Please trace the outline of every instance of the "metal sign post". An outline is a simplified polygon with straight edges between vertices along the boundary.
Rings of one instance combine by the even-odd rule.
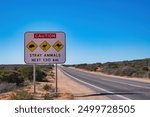
[[[58,88],[57,73],[57,64],[60,64],[65,63],[66,59],[66,34],[63,32],[26,32],[24,35],[24,60],[26,64],[33,64],[33,77],[34,93],[36,93],[36,64],[56,64],[56,93],[58,92]]]
[[[33,83],[34,89],[34,93],[36,93],[36,66],[37,65],[33,64]]]
[[[56,95],[58,92],[58,80],[57,77],[58,79],[57,68],[57,63],[56,65]]]

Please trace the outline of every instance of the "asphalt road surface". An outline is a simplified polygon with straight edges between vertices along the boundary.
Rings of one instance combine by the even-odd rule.
[[[59,67],[60,70],[66,75],[77,82],[81,83],[81,84],[85,85],[95,91],[94,92],[93,94],[85,95],[82,96],[106,96],[113,100],[150,100],[150,83],[139,81],[135,81],[126,79],[114,78],[109,77],[97,74],[94,74],[81,71],[68,68],[64,67]]]

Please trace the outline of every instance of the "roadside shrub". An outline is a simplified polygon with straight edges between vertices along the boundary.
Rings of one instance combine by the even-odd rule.
[[[149,70],[148,66],[145,66],[141,69],[144,71],[148,71]]]
[[[109,62],[105,64],[106,67],[112,69],[117,69],[118,67],[119,66],[115,63],[109,63]]]
[[[36,80],[40,82],[46,81],[46,78],[47,74],[43,71],[39,69],[36,69]]]
[[[33,79],[33,67],[31,66],[25,66],[27,67],[23,67],[18,70],[20,72],[21,76],[22,78],[23,76],[23,79],[32,81]],[[43,71],[38,68],[36,70],[36,80],[40,82],[47,80],[46,79],[47,74]]]
[[[47,91],[49,91],[51,87],[52,86],[47,84],[43,86],[43,89]]]
[[[15,84],[13,83],[9,83],[4,82],[0,83],[0,93],[5,93],[6,92],[15,90],[17,88]]]
[[[54,67],[54,65],[39,65],[36,67],[45,72],[47,72],[52,71]]]
[[[24,80],[20,75],[18,72],[10,70],[3,70],[5,71],[1,72],[0,78],[1,82],[15,83],[16,83],[17,87],[18,86],[22,83],[25,81]]]
[[[18,72],[20,72],[20,73],[23,78],[23,79],[28,80],[32,80],[33,78],[32,79],[33,75],[33,67],[31,66],[27,66],[23,67],[22,66],[19,70],[18,68]]]
[[[134,76],[139,77],[147,77],[147,73],[146,75],[145,71],[140,70],[135,72],[136,75]]]
[[[74,67],[87,70],[92,71],[96,71],[98,69],[96,68],[102,67],[102,64],[100,63],[97,63],[93,64],[85,64],[73,65]]]
[[[102,72],[108,74],[112,74],[114,75],[125,76],[146,78],[148,77],[148,74],[150,79],[150,72],[149,74],[150,70],[149,72],[150,66],[150,58],[146,58],[148,59],[135,60],[129,61],[124,61],[112,62],[102,63],[104,64],[100,63],[88,64],[84,63],[86,64],[69,65],[64,65],[62,66],[70,67],[74,67],[83,69],[93,71],[97,71]]]
[[[47,91],[54,92],[55,90],[55,89],[52,85],[52,84],[47,85],[49,84],[47,84],[43,86],[43,89]]]
[[[132,74],[136,72],[136,71],[137,70],[132,67],[127,66],[123,67],[120,71],[120,75],[125,76],[132,76]]]
[[[51,93],[47,93],[44,95],[44,99],[47,100],[53,100],[54,99],[54,95],[50,94]]]
[[[53,78],[54,78],[55,74],[52,70],[49,75]]]
[[[19,91],[14,94],[12,94],[11,99],[12,100],[32,100],[33,98],[33,96],[26,91]]]

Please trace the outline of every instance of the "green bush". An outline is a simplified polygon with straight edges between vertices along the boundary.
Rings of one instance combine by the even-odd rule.
[[[46,81],[46,78],[47,74],[43,71],[39,69],[36,69],[36,80],[40,82]]]
[[[138,77],[143,78],[147,78],[149,74],[149,78],[150,76],[149,70],[150,68],[150,58],[148,59],[135,60],[129,61],[125,61],[113,62],[109,62],[102,64],[101,63],[87,64],[70,65],[65,65],[63,66],[70,67],[74,67],[87,70],[93,71],[97,71],[97,68],[100,68],[100,72],[102,72],[108,74],[112,74],[121,76]]]
[[[23,79],[32,81],[33,79],[33,67],[31,66],[25,66],[27,67],[23,67],[18,70],[20,72],[21,76],[22,78],[23,76]],[[47,79],[45,79],[47,75],[45,75],[47,74],[38,68],[36,70],[36,80],[40,82],[40,81],[44,81]]]
[[[47,93],[44,95],[44,99],[47,100],[53,100],[54,99],[54,95],[50,94],[51,93]]]
[[[26,85],[30,84],[30,80],[32,83],[33,79],[33,66],[31,65],[0,65],[0,82],[13,83],[14,83],[18,86],[22,85]],[[53,66],[51,65],[47,66],[43,65],[38,66],[37,64],[36,71],[36,80],[40,82],[47,81],[46,79],[47,73],[45,72],[48,72],[52,70],[53,68]]]
[[[33,98],[33,96],[26,91],[19,91],[17,92],[11,96],[11,100],[32,100]]]
[[[0,85],[0,93],[7,93],[5,92],[16,90],[17,86],[13,83],[1,82]]]
[[[48,72],[53,70],[54,65],[38,65],[37,68],[45,72]]]
[[[149,70],[148,66],[145,66],[141,69],[144,71],[148,71]]]
[[[47,91],[49,91],[51,87],[52,86],[47,84],[43,86],[43,89]]]
[[[1,72],[0,79],[1,82],[16,83],[17,87],[18,86],[22,83],[25,81],[24,80],[20,75],[18,72],[10,70],[3,70],[5,71]]]
[[[92,71],[96,71],[98,67],[101,67],[103,65],[101,63],[98,63],[94,64],[85,64],[73,65],[73,67],[74,67],[87,70]]]
[[[20,72],[20,73],[23,78],[23,79],[28,80],[32,80],[33,78],[33,67],[31,66],[27,66],[23,67],[22,66],[19,70],[18,68],[18,72]]]
[[[136,69],[132,67],[126,66],[124,67],[120,70],[120,75],[123,76],[132,76],[132,74],[136,72]]]
[[[49,85],[47,84],[43,86],[43,88],[44,90],[49,91],[53,93],[55,90],[55,89],[52,85],[52,84]]]

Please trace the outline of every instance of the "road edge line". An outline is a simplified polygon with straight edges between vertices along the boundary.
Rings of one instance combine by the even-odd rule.
[[[110,91],[109,91],[100,87],[98,87],[96,86],[81,80],[80,80],[77,78],[67,73],[63,70],[61,70],[63,73],[72,78],[80,82],[88,85],[97,89],[104,91],[108,93],[115,93]],[[116,95],[116,96],[126,100],[133,100],[124,96],[118,95]]]
[[[100,79],[104,81],[108,81],[116,83],[128,85],[134,87],[141,88],[150,89],[150,87],[145,86],[141,86],[129,83],[123,83],[118,81],[114,81],[110,79],[108,80],[104,79]],[[148,82],[134,80],[128,79],[119,78],[122,80],[125,80],[138,82],[142,83],[146,83]],[[86,73],[86,72],[90,74],[94,74],[95,73],[91,73],[87,71],[81,71],[77,69],[74,70],[78,70],[78,71]],[[107,76],[98,74],[96,74],[94,75],[98,75],[102,76],[107,77]],[[108,77],[112,78],[111,77],[111,76],[108,76]],[[116,79],[118,78],[112,77]]]

